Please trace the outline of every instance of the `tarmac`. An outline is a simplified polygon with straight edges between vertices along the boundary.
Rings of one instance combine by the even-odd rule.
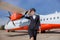
[[[29,37],[28,32],[26,31],[21,31],[11,32],[7,32],[4,30],[0,30],[0,40],[30,40]],[[52,29],[54,30],[50,30],[45,33],[38,33],[37,38],[37,40],[60,40],[60,29]]]

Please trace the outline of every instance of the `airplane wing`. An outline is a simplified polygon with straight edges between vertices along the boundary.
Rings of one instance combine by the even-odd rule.
[[[26,11],[27,10],[25,10],[21,8],[19,8],[8,3],[4,2],[0,2],[0,9],[2,9],[7,10],[11,12],[15,12],[20,13],[24,15]]]

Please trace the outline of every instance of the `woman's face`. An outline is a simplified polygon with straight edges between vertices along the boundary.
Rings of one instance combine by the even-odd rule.
[[[32,16],[36,13],[33,11],[31,11],[30,14]]]

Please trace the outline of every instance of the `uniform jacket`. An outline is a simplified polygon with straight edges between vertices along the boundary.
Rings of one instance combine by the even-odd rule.
[[[23,17],[24,17],[30,20],[31,21],[29,25],[29,28],[27,29],[33,29],[38,30],[40,25],[40,19],[39,14],[38,16],[37,14],[35,19],[33,19],[33,16],[29,16],[29,17],[24,15]]]

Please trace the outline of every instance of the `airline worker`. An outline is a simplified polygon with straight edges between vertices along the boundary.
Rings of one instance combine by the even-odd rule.
[[[36,40],[37,34],[38,28],[39,30],[40,23],[40,19],[39,15],[35,15],[36,10],[34,9],[36,8],[31,8],[28,12],[27,10],[25,14],[26,15],[22,16],[30,20],[31,21],[29,25],[28,32],[29,35],[31,40]],[[27,15],[28,13],[28,17]]]

